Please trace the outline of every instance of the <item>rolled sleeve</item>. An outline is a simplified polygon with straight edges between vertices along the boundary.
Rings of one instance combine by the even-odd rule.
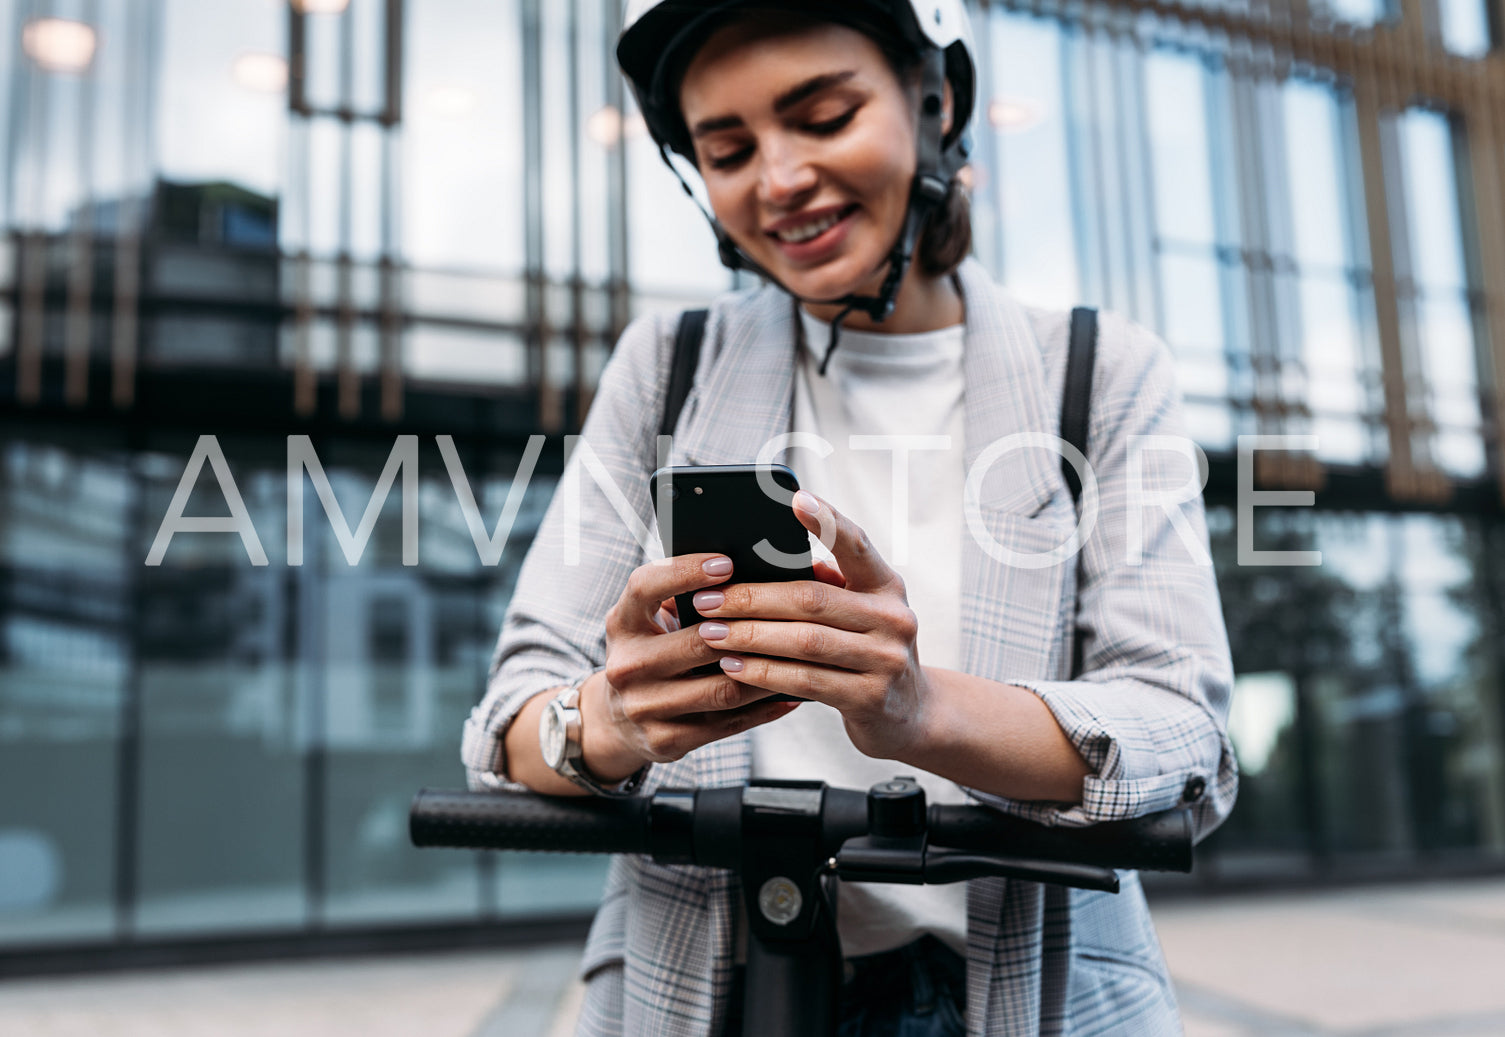
[[[646,480],[656,460],[653,424],[663,405],[662,370],[667,364],[664,318],[650,314],[629,325],[604,373],[581,435],[582,443],[565,467],[560,485],[578,488],[579,531],[568,530],[560,491],[552,499],[519,574],[490,666],[485,694],[466,719],[461,740],[461,757],[472,789],[521,788],[507,780],[504,741],[508,728],[526,703],[537,694],[567,685],[605,664],[605,618],[634,568],[644,560],[645,548],[634,535],[633,522],[612,502],[626,500],[639,529],[652,529],[651,502]],[[597,475],[584,472],[581,451],[587,446],[613,485],[610,494]]]
[[[1186,437],[1169,351],[1154,335],[1111,316],[1103,322],[1088,453],[1100,488],[1100,516],[1078,560],[1076,636],[1082,641],[1082,673],[1075,680],[1009,680],[1039,696],[1090,769],[1078,804],[1023,802],[969,790],[979,800],[1046,825],[1079,826],[1134,817],[1177,807],[1190,807],[1197,840],[1209,834],[1231,811],[1238,788],[1237,764],[1226,728],[1234,674],[1210,554],[1201,498],[1164,508],[1133,495],[1184,486],[1190,473],[1186,455],[1164,450],[1146,450],[1137,474],[1130,471],[1130,453],[1139,437]]]

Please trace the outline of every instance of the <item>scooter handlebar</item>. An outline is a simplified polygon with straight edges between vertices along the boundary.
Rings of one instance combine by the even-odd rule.
[[[650,801],[647,797],[619,799],[588,797],[551,797],[522,793],[489,793],[422,789],[416,796],[410,811],[410,837],[415,846],[591,853],[650,853],[647,814]]]
[[[415,797],[410,814],[410,833],[413,845],[530,851],[643,854],[712,866],[731,866],[741,852],[734,790],[661,790],[653,795],[621,799],[425,789]],[[1078,828],[1046,827],[976,805],[930,805],[925,820],[929,845],[1007,857],[1080,864],[1107,868],[1189,872],[1192,866],[1192,835],[1189,811],[1173,810],[1150,816]],[[860,792],[829,788],[826,814],[832,853],[849,838],[866,832]]]

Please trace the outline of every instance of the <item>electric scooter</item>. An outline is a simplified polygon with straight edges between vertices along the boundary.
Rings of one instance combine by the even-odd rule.
[[[801,781],[755,781],[741,787],[664,789],[634,798],[550,797],[529,793],[421,790],[410,812],[410,834],[414,845],[560,852],[645,854],[660,862],[737,870],[750,924],[742,1022],[745,1037],[832,1037],[837,1028],[842,958],[835,922],[833,882],[947,883],[996,876],[1117,893],[1120,883],[1114,869],[1191,871],[1192,833],[1189,810],[1173,810],[1137,819],[1078,828],[1045,827],[978,805],[930,805],[915,779],[897,776],[864,792]]]

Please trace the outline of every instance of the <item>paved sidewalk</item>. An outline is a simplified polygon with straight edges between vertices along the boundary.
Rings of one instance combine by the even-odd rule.
[[[265,963],[0,982],[0,1036],[9,1037],[420,1037],[569,1037],[579,1002],[574,974],[581,948],[573,943],[518,950],[378,958]]]
[[[1505,1034],[1505,880],[1489,879],[1314,893],[1253,895],[1229,899],[1171,902],[1155,906],[1153,913],[1181,999],[1187,1037],[1433,1037],[1498,1037]]]
[[[1164,902],[1153,910],[1183,1005],[1187,1037],[1496,1037],[1505,1033],[1505,878],[1314,893],[1290,893]],[[38,980],[0,982],[0,1034],[9,1037],[408,1037],[567,1037],[578,1009],[580,988],[573,977],[579,945],[550,945],[522,950],[230,966]]]

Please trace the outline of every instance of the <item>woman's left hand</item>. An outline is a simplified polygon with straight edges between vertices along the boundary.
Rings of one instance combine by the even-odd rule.
[[[840,571],[817,562],[817,580],[740,584],[698,592],[693,601],[705,620],[698,628],[711,646],[727,653],[719,660],[724,671],[741,683],[830,705],[841,712],[849,738],[858,750],[873,758],[902,759],[924,743],[929,688],[917,654],[918,619],[908,604],[903,579],[878,553],[863,530],[826,503],[803,491],[795,495],[794,512],[807,529],[819,535],[834,526],[834,540],[824,535]]]

